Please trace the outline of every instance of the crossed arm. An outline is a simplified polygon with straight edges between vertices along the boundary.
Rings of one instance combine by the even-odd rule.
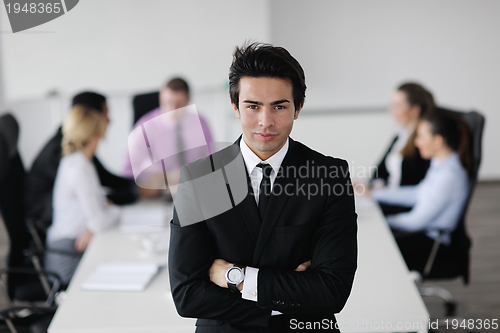
[[[209,270],[210,281],[211,281],[217,285],[222,288],[228,288],[227,282],[225,277],[225,273],[226,273],[228,269],[234,265],[234,263],[230,263],[222,259],[216,259],[213,263]],[[294,270],[298,272],[305,271],[312,265],[310,260],[303,263]],[[238,287],[239,290],[242,291],[244,283],[244,280]]]

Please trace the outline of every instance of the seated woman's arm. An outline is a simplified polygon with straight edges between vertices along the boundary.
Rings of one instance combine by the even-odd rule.
[[[392,228],[409,232],[416,232],[428,229],[436,218],[450,203],[450,199],[455,191],[460,191],[467,190],[458,188],[457,183],[451,173],[447,175],[442,175],[438,178],[434,178],[432,184],[421,185],[420,191],[418,195],[418,199],[411,211],[404,213],[388,216],[387,221]]]
[[[376,201],[387,204],[403,206],[408,207],[412,207],[417,203],[418,197],[418,185],[413,186],[403,186],[396,189],[383,188],[381,189],[375,189],[372,191],[372,195]]]
[[[93,182],[94,177],[91,176],[84,173],[76,181],[75,187],[76,191],[76,195],[84,212],[87,225],[86,226],[93,234],[108,229],[117,224],[119,215],[119,210],[116,206],[108,204],[99,183]]]

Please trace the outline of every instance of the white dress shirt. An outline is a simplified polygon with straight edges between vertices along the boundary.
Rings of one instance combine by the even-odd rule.
[[[387,188],[396,188],[400,187],[401,180],[402,174],[402,167],[403,157],[400,152],[406,145],[409,138],[415,129],[415,126],[409,127],[403,127],[398,130],[398,137],[391,149],[385,160],[385,165],[387,170],[389,174],[387,181]]]
[[[108,204],[103,189],[100,184],[97,172],[92,162],[81,151],[77,151],[62,158],[58,168],[53,191],[53,221],[47,232],[47,243],[51,243],[64,238],[75,239],[82,234],[88,228],[93,234],[109,228],[118,222],[119,212],[118,207]]]
[[[426,235],[431,238],[436,239],[439,233],[436,229],[444,229],[443,244],[450,244],[449,234],[455,229],[469,192],[469,182],[467,173],[460,161],[458,154],[453,153],[443,161],[433,158],[425,177],[417,186],[403,186],[398,189],[380,189],[372,192],[374,198],[378,201],[383,203],[414,207],[408,212],[388,216],[387,221],[392,228],[409,232],[414,232],[427,230]]]
[[[265,161],[261,160],[248,146],[243,137],[240,141],[240,148],[250,179],[257,205],[259,204],[260,183],[263,176],[262,168],[256,166],[260,163],[270,164],[272,168],[270,177],[271,187],[272,189],[278,173],[289,147],[289,138],[281,149]],[[258,297],[257,293],[258,287],[258,276],[259,268],[246,267],[245,276],[242,292],[242,298],[248,300],[257,302]],[[272,315],[278,315],[282,313],[277,311],[272,311]]]

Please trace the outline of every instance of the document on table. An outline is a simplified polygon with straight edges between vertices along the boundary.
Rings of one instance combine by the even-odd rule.
[[[150,205],[148,206],[130,206],[121,208],[120,224],[119,229],[121,233],[154,233],[166,231],[167,225],[168,215],[165,207]]]
[[[355,195],[355,203],[356,211],[357,213],[361,212],[370,211],[377,209],[377,205],[375,201],[370,197],[363,195]]]
[[[164,265],[156,263],[119,262],[109,262],[99,265],[96,269],[82,285],[81,287],[83,290],[94,291],[133,291],[138,292],[143,291],[154,277]]]

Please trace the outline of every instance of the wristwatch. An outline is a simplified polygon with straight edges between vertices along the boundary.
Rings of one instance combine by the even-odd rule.
[[[243,267],[239,265],[235,264],[232,266],[227,270],[225,275],[227,284],[230,290],[235,292],[239,292],[238,288],[237,288],[240,283],[244,281],[244,267]]]

